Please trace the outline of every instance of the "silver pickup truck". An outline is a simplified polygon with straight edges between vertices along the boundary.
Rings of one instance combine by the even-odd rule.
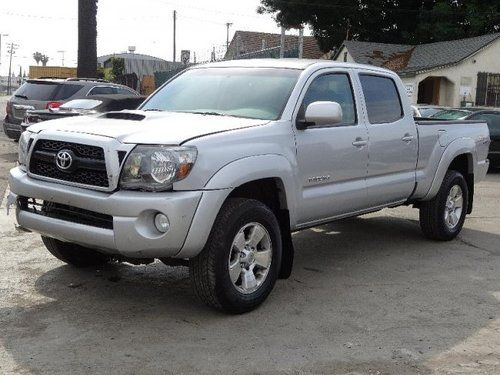
[[[207,304],[231,313],[249,312],[266,299],[278,278],[290,276],[294,253],[291,233],[335,220],[402,205],[411,205],[419,209],[421,227],[425,236],[434,240],[451,240],[460,232],[467,214],[472,212],[474,184],[484,178],[488,168],[489,133],[486,123],[434,121],[414,121],[404,86],[395,73],[374,67],[325,61],[274,60],[244,60],[203,65],[188,69],[162,86],[136,111],[111,112],[96,118],[72,118],[36,124],[23,133],[19,143],[19,166],[11,170],[9,181],[13,199],[17,202],[17,220],[22,227],[40,233],[48,250],[59,259],[74,266],[87,266],[112,261],[146,263],[159,259],[170,265],[189,265],[194,292]]]

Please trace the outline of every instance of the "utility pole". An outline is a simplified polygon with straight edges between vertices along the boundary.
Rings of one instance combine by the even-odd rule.
[[[230,27],[234,24],[233,23],[228,23],[230,22],[226,23],[227,32],[226,43],[226,51],[230,50],[229,49],[229,33]]]
[[[304,34],[304,30],[302,26],[299,30],[299,41],[298,54],[298,58],[302,59],[303,57],[303,48]]]
[[[56,52],[61,53],[62,57],[62,61],[61,61],[63,68],[64,66],[65,57],[65,53],[66,51],[64,50],[60,50]]]
[[[281,28],[280,49],[280,58],[284,58],[285,48],[285,37],[286,29],[283,25]]]
[[[15,52],[15,50],[20,46],[16,45],[18,44],[10,43],[8,52],[10,56],[9,66],[8,81],[7,95],[11,95],[11,91],[12,81],[11,83],[12,77],[11,78],[12,73],[12,57]]]
[[[175,9],[173,12],[173,62],[177,61],[176,60],[176,25],[177,13]]]

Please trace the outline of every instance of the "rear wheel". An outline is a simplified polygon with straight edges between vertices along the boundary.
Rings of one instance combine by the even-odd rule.
[[[76,244],[65,242],[48,237],[42,236],[42,240],[47,249],[53,256],[66,263],[79,268],[100,265],[110,261],[110,257],[104,254],[89,248],[81,246]]]
[[[277,277],[281,260],[281,254],[282,248],[279,224],[273,212],[261,202],[252,199],[230,198],[223,206],[215,222],[205,248],[198,256],[190,261],[190,275],[195,292],[201,300],[212,307],[232,313],[243,313],[253,310],[265,300],[273,288]]]
[[[420,222],[421,228],[425,236],[431,239],[443,241],[447,241],[456,237],[460,232],[464,223],[469,200],[469,193],[467,184],[463,175],[457,171],[449,170],[446,174],[438,194],[431,201],[422,202],[420,209]]]

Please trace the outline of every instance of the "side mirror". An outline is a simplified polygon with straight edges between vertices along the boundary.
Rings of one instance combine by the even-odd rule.
[[[304,129],[310,126],[319,125],[337,125],[342,123],[342,109],[339,103],[335,102],[325,101],[317,101],[309,104],[305,112],[305,119],[298,121],[297,126],[298,129]]]

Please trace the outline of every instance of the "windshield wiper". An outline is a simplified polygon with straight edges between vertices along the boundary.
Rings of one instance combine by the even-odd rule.
[[[155,108],[150,108],[143,110],[146,111],[151,111],[158,112],[162,112],[163,110]]]
[[[24,95],[17,94],[13,95],[18,98],[22,98],[28,100],[28,97]]]
[[[229,116],[223,113],[212,111],[191,111],[187,113],[190,113],[203,115],[220,116]]]

